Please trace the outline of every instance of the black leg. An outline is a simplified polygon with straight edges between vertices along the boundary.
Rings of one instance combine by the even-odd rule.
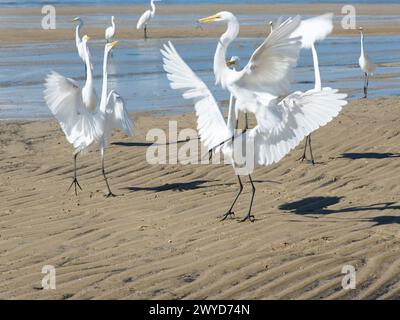
[[[67,191],[68,192],[69,192],[73,185],[74,187],[76,197],[78,195],[77,190],[77,186],[81,191],[82,189],[77,179],[77,168],[76,164],[77,162],[77,158],[78,154],[75,154],[73,158],[73,180],[70,186]]]
[[[367,73],[366,75],[366,85],[365,98],[367,98],[368,94],[369,79],[369,75]]]
[[[105,169],[104,152],[104,150],[101,150],[102,169],[102,173],[108,189],[108,194],[106,196],[107,198],[112,197],[116,197],[116,195],[112,193],[112,192],[109,185],[108,180],[106,176]]]
[[[368,81],[368,76],[366,72],[364,75],[364,98],[367,98],[367,89],[368,83],[367,85]]]
[[[235,213],[232,211],[243,190],[243,186],[242,182],[240,178],[240,176],[236,176],[238,177],[239,185],[240,186],[239,191],[230,208],[227,213],[223,215],[221,221],[223,221],[230,217],[234,216]]]
[[[309,148],[311,159],[311,161],[312,165],[316,165],[315,164],[313,153],[312,148],[311,133],[308,137],[309,142],[308,145],[309,143]]]
[[[144,39],[147,39],[147,25],[145,25],[144,30]]]
[[[244,222],[248,220],[252,222],[255,222],[255,216],[251,214],[253,203],[255,195],[256,189],[252,180],[251,175],[249,175],[249,180],[251,184],[252,188],[252,193],[251,200],[248,213],[240,222]]]
[[[245,113],[245,130],[246,132],[249,128],[248,121],[248,115],[249,114]]]
[[[308,143],[308,135],[305,140],[305,145],[303,155],[297,160],[303,162],[305,159],[306,161],[306,154]]]

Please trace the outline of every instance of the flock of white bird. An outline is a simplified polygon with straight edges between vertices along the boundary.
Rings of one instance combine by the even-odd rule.
[[[311,147],[311,134],[334,119],[347,103],[346,99],[347,95],[329,87],[323,87],[315,43],[326,38],[333,30],[333,14],[327,14],[302,21],[299,16],[270,22],[271,31],[262,44],[255,50],[246,66],[240,70],[238,56],[227,59],[226,54],[229,46],[239,34],[239,23],[234,14],[223,11],[197,21],[202,24],[218,22],[226,24],[227,28],[217,43],[213,67],[216,83],[230,93],[228,117],[225,119],[218,103],[207,86],[184,61],[172,43],[168,42],[161,50],[164,69],[170,82],[171,89],[183,90],[183,98],[192,100],[197,118],[197,129],[201,141],[211,154],[220,152],[230,161],[235,170],[240,189],[228,211],[220,218],[224,220],[234,216],[234,207],[243,190],[242,176],[248,176],[253,191],[247,215],[240,221],[256,220],[251,211],[256,190],[251,175],[253,168],[248,163],[267,166],[278,162],[306,138],[304,153],[300,160],[305,160],[308,145],[312,164],[314,160]],[[46,79],[44,95],[47,105],[59,123],[69,143],[73,145],[74,176],[70,188],[74,185],[75,195],[80,187],[77,178],[77,156],[95,146],[99,146],[102,165],[102,172],[108,191],[107,197],[114,196],[109,185],[106,175],[104,153],[110,142],[113,129],[122,129],[129,135],[133,135],[133,124],[126,109],[124,100],[116,91],[108,89],[108,60],[112,50],[119,42],[113,40],[115,33],[115,18],[112,16],[112,25],[105,31],[105,39],[102,92],[99,105],[93,82],[93,65],[88,43],[90,39],[87,35],[80,37],[83,20],[78,17],[73,20],[79,23],[76,28],[76,44],[79,56],[85,64],[86,82],[83,88],[75,81],[52,71]],[[315,78],[315,85],[306,92],[290,92],[292,76],[302,48],[311,50],[314,64]],[[374,69],[374,65],[365,54],[363,33],[361,28],[361,55],[359,63],[365,75],[364,93],[367,98],[368,80]],[[142,15],[137,24],[138,29],[143,28],[146,39],[148,23],[155,15],[155,0],[151,0],[151,8]],[[249,128],[248,115],[253,115],[257,123],[255,127]],[[239,115],[245,115],[245,127],[239,130]],[[238,142],[246,145],[244,160],[241,148],[237,148]]]

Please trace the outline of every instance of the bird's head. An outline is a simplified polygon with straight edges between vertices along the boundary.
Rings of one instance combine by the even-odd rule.
[[[75,17],[75,18],[70,21],[73,22],[78,22],[76,21],[81,22],[82,22],[82,19],[79,17]]]
[[[92,39],[87,35],[85,35],[82,37],[82,41],[86,43],[90,40]]]
[[[114,41],[114,42],[107,43],[105,48],[107,52],[109,52],[119,43],[118,41]]]
[[[111,19],[114,23],[115,20],[115,16],[112,16]]]
[[[237,66],[239,61],[240,61],[240,58],[237,56],[232,56],[230,60],[226,60],[228,61],[226,63],[228,67]]]
[[[214,15],[203,18],[198,20],[199,23],[204,24],[218,22],[228,22],[237,18],[231,13],[226,11],[222,11]]]

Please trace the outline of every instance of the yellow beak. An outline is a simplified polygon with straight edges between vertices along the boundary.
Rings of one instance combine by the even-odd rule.
[[[228,67],[229,67],[236,64],[236,62],[234,61],[227,61],[226,63]]]
[[[208,23],[212,23],[216,21],[220,18],[218,15],[211,15],[213,16],[206,17],[198,20],[198,22],[204,24]]]
[[[84,36],[83,39],[84,40],[88,41],[92,39],[88,36]]]
[[[112,48],[118,44],[120,42],[116,41],[113,41],[115,42],[110,43],[111,48]]]

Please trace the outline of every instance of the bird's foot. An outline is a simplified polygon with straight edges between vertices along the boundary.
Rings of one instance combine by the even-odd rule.
[[[248,220],[253,223],[256,221],[255,216],[250,214],[250,212],[248,215],[241,220],[240,219],[240,223],[246,222]]]
[[[114,194],[110,191],[107,195],[104,196],[107,198],[114,198],[118,196]]]
[[[82,189],[77,179],[78,178],[73,178],[73,180],[70,186],[67,191],[68,193],[71,189],[73,185],[74,187],[75,194],[76,196],[78,195],[77,188],[78,187],[82,192]]]
[[[223,221],[227,220],[229,218],[233,218],[235,214],[234,212],[230,211],[227,212],[227,213],[222,216],[220,221],[222,222]]]
[[[297,161],[304,162],[306,159],[307,161],[307,158],[305,154],[304,154],[298,159],[297,160]]]

